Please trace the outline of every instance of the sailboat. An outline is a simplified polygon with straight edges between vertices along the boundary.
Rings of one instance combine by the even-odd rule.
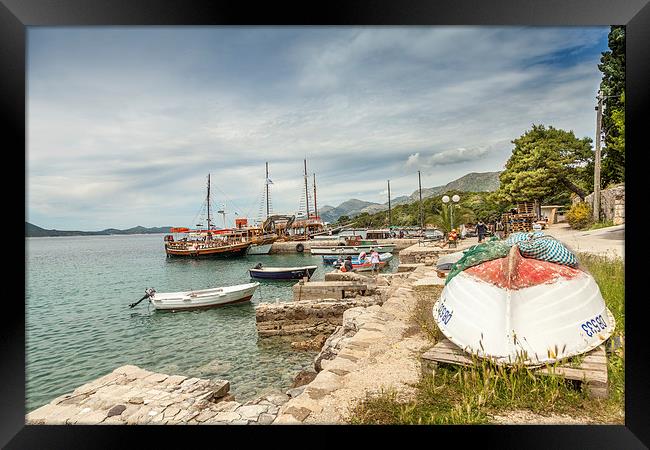
[[[272,244],[278,239],[278,235],[272,230],[268,230],[266,226],[265,226],[269,218],[270,210],[269,186],[272,182],[269,177],[268,162],[266,164],[265,190],[266,210],[266,219],[261,227],[252,227],[248,228],[254,236],[252,245],[247,250],[247,255],[259,255],[268,254],[272,248]],[[246,219],[237,219],[242,227],[247,225]]]
[[[224,257],[244,255],[247,249],[253,244],[252,234],[247,229],[218,229],[213,226],[210,208],[211,203],[210,192],[210,173],[208,175],[206,202],[207,208],[207,223],[205,229],[201,228],[203,224],[197,224],[198,229],[191,229],[183,227],[173,227],[170,231],[174,234],[165,235],[164,240],[165,250],[168,257],[186,257],[191,258],[214,257]]]

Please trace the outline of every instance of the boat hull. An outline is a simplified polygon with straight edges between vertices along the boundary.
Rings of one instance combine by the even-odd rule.
[[[286,270],[279,270],[249,269],[250,278],[273,280],[289,280],[300,279],[306,276],[310,278],[316,270],[318,266],[310,266],[302,268],[289,268]]]
[[[512,364],[518,362],[531,366],[545,364],[587,352],[601,345],[614,332],[615,320],[605,304],[598,286],[592,276],[582,271],[543,261],[528,260],[529,269],[520,268],[513,278],[503,278],[504,270],[498,270],[501,263],[497,260],[473,267],[458,274],[448,282],[433,308],[433,316],[441,331],[448,339],[466,351],[483,358],[489,358],[500,364]]]
[[[246,252],[247,255],[262,255],[269,254],[273,244],[269,243],[267,244],[258,245],[254,244],[249,247]]]
[[[168,257],[202,258],[220,258],[237,256],[241,256],[245,254],[251,243],[243,243],[241,244],[231,245],[219,247],[200,248],[196,249],[191,247],[186,249],[165,248]]]
[[[150,303],[156,310],[169,311],[174,311],[204,309],[246,302],[249,302],[260,283],[248,283],[243,285],[194,291],[171,293],[157,293],[149,298]]]
[[[370,245],[348,246],[339,246],[317,247],[311,247],[311,255],[357,255],[362,252],[368,252],[373,249],[380,253],[388,253],[393,252],[396,246],[393,244],[388,244],[384,245]]]

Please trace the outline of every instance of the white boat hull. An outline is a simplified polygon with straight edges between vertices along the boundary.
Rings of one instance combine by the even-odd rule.
[[[369,252],[370,249],[374,249],[379,253],[388,253],[393,252],[396,246],[393,244],[388,244],[384,245],[369,245],[347,246],[314,247],[310,249],[312,255],[357,255],[362,252]]]
[[[269,243],[270,244],[256,245],[252,245],[248,248],[247,253],[249,255],[262,255],[269,254],[270,251],[273,244]]]
[[[587,352],[602,344],[614,332],[615,322],[603,299],[598,286],[592,276],[580,270],[563,268],[571,277],[558,277],[552,281],[514,289],[505,288],[486,281],[465,270],[449,281],[433,308],[434,319],[443,334],[451,341],[466,351],[481,357],[494,359],[497,363],[512,364],[518,361],[528,365],[541,365]]]
[[[168,310],[172,311],[215,307],[224,305],[249,301],[260,284],[256,282],[239,285],[226,287],[192,291],[169,293],[156,293],[149,298],[151,305],[158,310]]]

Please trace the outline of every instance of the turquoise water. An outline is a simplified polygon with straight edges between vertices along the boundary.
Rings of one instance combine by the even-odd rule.
[[[156,312],[145,300],[131,310],[128,305],[141,298],[146,287],[153,287],[160,293],[231,285],[251,282],[247,270],[259,262],[269,266],[319,265],[312,280],[322,280],[331,267],[322,265],[322,257],[308,254],[262,255],[223,259],[188,260],[167,258],[164,251],[162,235],[130,235],[44,238],[26,238],[26,406],[28,412],[81,385],[105,374],[124,364],[132,364],[158,372],[229,380],[236,400],[241,402],[254,398],[269,388],[287,390],[298,371],[311,365],[316,352],[301,352],[290,349],[291,338],[257,338],[254,306],[261,302],[292,301],[292,287],[295,282],[262,281],[250,303],[186,312]],[[393,271],[398,262],[394,260],[386,271]]]

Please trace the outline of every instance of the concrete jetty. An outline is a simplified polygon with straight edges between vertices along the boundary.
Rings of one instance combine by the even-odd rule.
[[[322,299],[326,298],[337,299],[343,299],[357,295],[361,295],[372,294],[374,291],[373,287],[369,282],[363,281],[310,281],[306,282],[302,280],[293,286],[293,297],[294,301]]]

